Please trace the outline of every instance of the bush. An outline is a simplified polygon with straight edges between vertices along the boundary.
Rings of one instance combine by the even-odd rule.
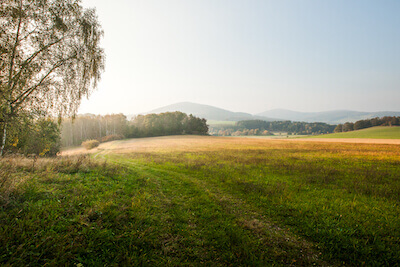
[[[106,142],[117,140],[125,139],[124,138],[124,136],[122,135],[116,134],[112,134],[114,135],[108,135],[103,137],[99,140],[101,143]]]
[[[97,140],[88,140],[83,142],[82,141],[82,146],[88,150],[92,149],[99,146],[100,144],[101,143]]]
[[[31,154],[35,154],[41,156],[55,156],[60,150],[60,130],[58,124],[52,120],[48,118],[44,118],[36,121],[33,127],[25,149],[24,152],[25,155]]]
[[[22,154],[27,155],[34,154],[41,157],[56,156],[60,149],[60,129],[58,124],[53,119],[44,117],[45,118],[34,118],[31,116],[25,115],[27,116],[21,116],[13,121],[9,131],[7,131],[7,137],[6,150],[12,154]]]

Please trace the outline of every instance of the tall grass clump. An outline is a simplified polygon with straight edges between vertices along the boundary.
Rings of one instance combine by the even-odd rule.
[[[82,141],[82,146],[88,150],[92,149],[99,146],[100,144],[101,143],[97,140],[88,140],[83,142]]]
[[[81,263],[86,266],[99,265],[104,259],[99,260],[94,258],[85,261],[87,251],[91,251],[97,255],[102,254],[107,255],[107,246],[102,245],[107,239],[108,231],[112,231],[112,227],[102,227],[102,220],[111,218],[104,214],[104,208],[108,205],[102,201],[110,198],[110,193],[114,195],[116,188],[116,177],[120,176],[123,168],[112,165],[103,160],[93,159],[86,155],[69,157],[45,158],[5,157],[0,160],[0,265],[13,266],[44,265],[77,265]],[[101,252],[94,252],[99,248]]]
[[[51,179],[51,177],[66,174],[89,173],[95,171],[101,171],[112,176],[112,175],[118,171],[117,167],[109,164],[105,161],[95,160],[91,159],[88,155],[79,155],[75,156],[50,158],[15,156],[8,156],[0,159],[0,207],[10,204],[13,196],[23,187],[23,185],[32,180],[38,180],[45,178]]]

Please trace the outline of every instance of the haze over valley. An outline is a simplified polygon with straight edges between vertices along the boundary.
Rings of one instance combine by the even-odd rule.
[[[212,106],[186,102],[182,102],[173,104],[155,109],[142,114],[179,111],[197,116],[212,121],[230,121],[253,120],[278,121],[281,120],[302,121],[307,122],[323,122],[331,124],[338,124],[348,122],[355,122],[359,120],[369,119],[377,117],[392,116],[400,116],[400,112],[392,111],[370,112],[365,112],[346,110],[337,110],[321,112],[298,112],[289,110],[279,109],[270,110],[256,114],[252,114],[243,112],[234,112]]]

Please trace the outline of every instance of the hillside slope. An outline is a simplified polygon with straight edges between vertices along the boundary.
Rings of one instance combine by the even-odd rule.
[[[322,138],[358,138],[381,139],[400,139],[400,127],[389,127],[382,126],[378,127],[373,127],[365,129],[355,131],[339,133],[329,134],[318,136],[313,136],[315,139],[315,137]]]

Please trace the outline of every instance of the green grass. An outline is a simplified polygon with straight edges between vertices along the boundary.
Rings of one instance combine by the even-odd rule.
[[[397,127],[374,127],[355,131],[340,133],[329,134],[317,136],[313,136],[314,139],[315,137],[322,138],[361,138],[382,139],[400,139],[400,127],[396,126]]]
[[[0,239],[0,265],[72,265],[81,263],[85,266],[102,265],[145,265],[149,266],[206,265],[218,266],[235,265],[247,266],[290,265],[382,265],[393,266],[400,264],[400,151],[397,145],[388,145],[300,143],[271,140],[200,137],[170,137],[118,142],[91,158],[60,159],[53,161],[13,160],[1,160]],[[126,149],[132,144],[131,150],[117,150],[119,144]]]

